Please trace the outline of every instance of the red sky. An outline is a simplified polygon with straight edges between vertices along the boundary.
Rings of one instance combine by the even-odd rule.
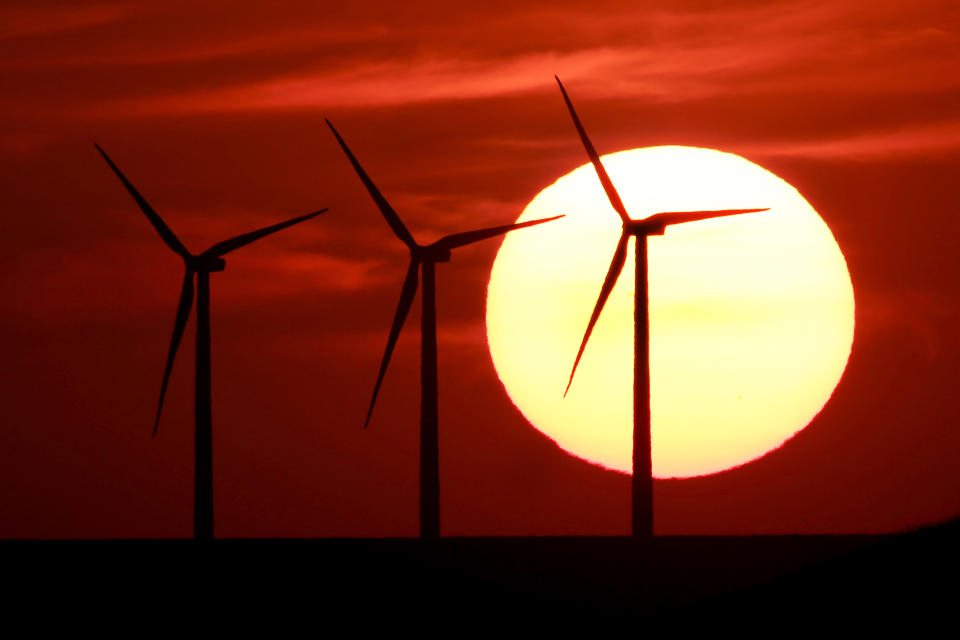
[[[369,431],[361,426],[407,260],[322,121],[330,117],[418,239],[512,221],[539,190],[586,160],[551,76],[561,75],[601,153],[657,144],[705,146],[740,153],[794,184],[828,222],[847,258],[858,306],[851,363],[833,398],[811,425],[779,450],[749,465],[710,477],[656,483],[657,533],[821,533],[894,531],[960,515],[960,437],[956,399],[959,264],[951,254],[958,225],[960,138],[960,7],[954,2],[665,2],[641,10],[636,2],[468,3],[368,3],[331,7],[308,1],[215,3],[7,2],[0,10],[0,182],[2,190],[0,538],[185,537],[192,531],[192,324],[176,364],[160,433],[151,440],[150,429],[182,273],[180,261],[165,247],[92,146],[99,142],[193,251],[244,231],[327,206],[328,214],[234,253],[212,284],[216,531],[218,536],[408,536],[417,532],[418,313],[416,305],[392,362]],[[486,283],[497,243],[473,246],[438,268],[442,522],[444,535],[628,534],[629,479],[567,455],[527,424],[502,390],[486,348],[483,320]]]

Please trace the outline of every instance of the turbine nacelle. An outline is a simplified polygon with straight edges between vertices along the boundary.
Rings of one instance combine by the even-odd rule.
[[[225,260],[221,257],[204,253],[197,255],[190,255],[190,258],[185,258],[185,262],[189,270],[196,272],[222,272],[225,268]]]
[[[640,237],[664,235],[667,223],[644,219],[642,220],[631,220],[623,224],[623,234]]]
[[[443,241],[425,246],[418,245],[410,250],[414,261],[421,263],[428,263],[449,262],[452,257],[452,253],[450,249],[438,243]]]

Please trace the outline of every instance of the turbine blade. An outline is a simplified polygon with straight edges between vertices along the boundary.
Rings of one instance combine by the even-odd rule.
[[[328,211],[326,208],[321,210],[276,224],[217,243],[208,249],[204,254],[220,257],[232,251],[283,229],[307,220]]]
[[[568,96],[559,78],[555,76],[577,131],[612,206],[624,222],[628,222],[630,218],[620,197],[600,160],[599,156],[588,137]]]
[[[364,426],[365,429],[369,424],[377,397],[390,359],[404,322],[412,305],[418,285],[418,273],[419,263],[411,261],[402,289],[400,298],[391,329],[383,358],[380,367],[372,398]]]
[[[653,226],[664,226],[684,223],[720,217],[760,212],[769,210],[769,208],[754,208],[750,209],[737,209],[669,212],[657,213],[643,220],[644,223],[649,223]]]
[[[193,282],[194,272],[188,269],[185,275],[178,305],[175,322],[164,373],[153,432],[154,437],[157,432],[164,399],[176,354],[181,341],[192,306],[194,295],[194,287]]]
[[[450,249],[474,243],[486,239],[507,233],[514,230],[545,223],[565,216],[559,215],[548,218],[494,227],[473,231],[454,234],[446,236],[437,241],[434,246]]]
[[[137,203],[166,244],[174,251],[186,259],[191,255],[173,232],[113,162],[103,149],[98,144],[94,145]]]
[[[398,215],[380,192],[363,169],[345,142],[329,120],[325,120],[356,171],[380,210],[389,225],[394,232],[408,247],[412,248],[416,247],[416,242],[401,220]]]
[[[622,234],[616,248],[607,274],[604,281],[596,304],[592,313],[570,375],[569,381],[564,393],[564,398],[569,390],[576,370],[592,331],[609,296],[616,283],[625,263],[628,238],[628,234]]]

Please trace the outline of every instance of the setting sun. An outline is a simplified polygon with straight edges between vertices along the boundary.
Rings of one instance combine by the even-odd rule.
[[[746,463],[777,447],[808,424],[826,403],[845,369],[853,338],[855,300],[845,260],[828,227],[797,190],[774,174],[738,156],[709,149],[671,146],[630,150],[605,156],[603,162],[628,211],[638,218],[665,211],[768,207],[769,211],[667,227],[665,235],[649,238],[650,351],[653,470],[655,477],[686,477],[708,474]],[[505,238],[492,270],[487,299],[487,334],[494,365],[510,397],[527,419],[566,451],[604,467],[631,472],[633,350],[633,277],[621,275],[587,345],[568,396],[562,397],[581,339],[620,233],[620,220],[609,204],[592,166],[585,164],[540,192],[521,214],[519,222],[560,214],[567,216],[530,234],[515,234]],[[630,241],[626,264],[633,265],[635,245]]]

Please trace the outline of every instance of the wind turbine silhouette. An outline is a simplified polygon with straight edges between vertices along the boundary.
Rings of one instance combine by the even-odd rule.
[[[649,313],[647,237],[657,235],[663,235],[667,226],[719,217],[767,211],[767,208],[667,212],[657,213],[643,219],[631,219],[587,135],[559,78],[555,76],[577,131],[613,209],[618,213],[622,221],[622,232],[576,357],[564,395],[569,391],[575,373],[595,324],[625,264],[628,240],[630,236],[636,238],[634,333],[634,368],[632,502],[632,536],[653,536],[653,490],[651,434],[649,347]]]
[[[453,249],[504,234],[513,230],[536,225],[563,217],[559,216],[448,235],[429,245],[421,245],[416,242],[397,214],[370,179],[333,125],[326,119],[328,125],[393,232],[410,250],[411,258],[379,371],[364,427],[368,427],[386,370],[403,324],[412,305],[418,285],[418,271],[422,269],[423,279],[421,334],[421,409],[419,521],[421,538],[438,538],[440,534],[439,501],[438,390],[435,284],[435,263],[449,261]]]
[[[213,538],[213,498],[211,378],[210,305],[209,273],[223,271],[225,267],[224,255],[266,236],[319,215],[328,209],[321,210],[229,239],[215,244],[200,254],[191,254],[172,231],[113,162],[100,146],[94,145],[120,180],[166,244],[183,259],[186,270],[180,295],[172,337],[164,372],[153,432],[154,437],[158,428],[165,394],[175,358],[195,297],[197,301],[195,382],[195,484],[194,507],[194,539],[209,540]],[[194,276],[197,282],[194,290]]]

